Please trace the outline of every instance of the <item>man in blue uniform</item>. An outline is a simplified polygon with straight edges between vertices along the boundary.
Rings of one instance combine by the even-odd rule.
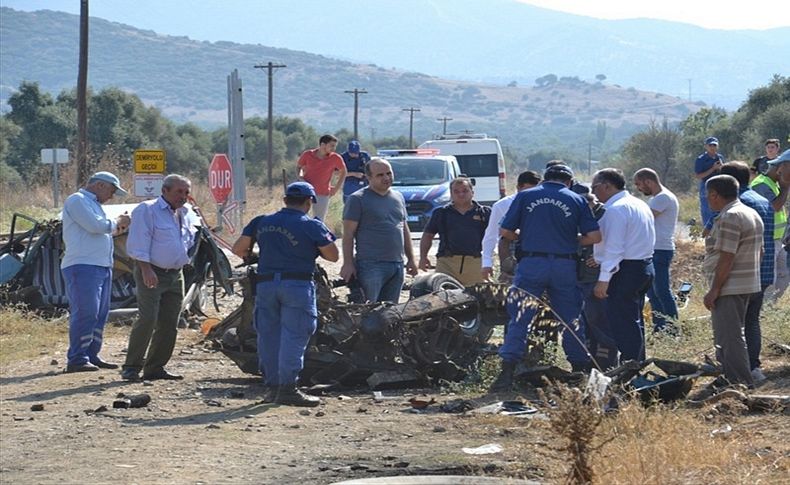
[[[367,179],[365,175],[365,165],[370,161],[370,157],[368,153],[362,150],[358,141],[352,140],[348,145],[347,151],[341,154],[347,170],[347,173],[343,188],[343,202],[345,203],[349,195],[368,185]]]
[[[705,152],[698,156],[695,162],[695,176],[699,181],[699,196],[701,216],[702,219],[701,224],[704,228],[714,216],[714,212],[709,208],[706,196],[705,184],[708,179],[718,174],[725,161],[723,156],[718,153],[719,140],[714,137],[708,137],[705,141]]]
[[[317,326],[316,290],[313,275],[316,257],[320,256],[329,261],[337,261],[340,253],[334,243],[336,236],[318,219],[310,219],[307,215],[316,199],[314,188],[307,182],[294,182],[287,187],[284,199],[285,207],[274,214],[257,216],[244,229],[241,236],[233,245],[233,253],[243,258],[249,256],[256,241],[259,248],[259,259],[256,278],[255,325],[259,363],[267,388],[265,400],[287,405],[312,407],[320,404],[318,398],[304,394],[296,387],[298,376],[303,367],[304,354],[310,338]]]
[[[511,388],[516,364],[524,355],[530,324],[537,310],[528,302],[529,298],[540,298],[547,291],[550,305],[566,324],[572,325],[579,320],[583,299],[577,283],[577,252],[579,245],[594,244],[602,240],[598,225],[586,200],[569,189],[573,179],[573,171],[567,165],[554,165],[545,170],[543,183],[537,187],[518,193],[501,225],[501,237],[511,240],[516,238],[516,229],[520,231],[520,242],[522,254],[508,298],[508,310],[510,317],[504,343],[499,352],[502,362],[502,371],[491,387],[491,392],[506,391]],[[575,369],[589,366],[589,358],[568,329],[563,332],[563,346],[568,359]]]

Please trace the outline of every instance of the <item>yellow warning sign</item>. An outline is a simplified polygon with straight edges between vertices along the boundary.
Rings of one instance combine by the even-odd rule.
[[[134,169],[135,173],[165,173],[166,157],[164,150],[135,150],[134,155]]]

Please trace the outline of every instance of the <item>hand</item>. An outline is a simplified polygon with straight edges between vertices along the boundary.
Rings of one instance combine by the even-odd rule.
[[[709,310],[713,310],[715,306],[715,302],[719,295],[719,291],[711,289],[706,294],[703,299],[704,306]]]
[[[608,290],[609,282],[599,281],[594,286],[593,292],[596,297],[600,299],[604,299],[608,297]]]
[[[491,281],[491,279],[493,275],[493,269],[490,267],[482,267],[481,272],[482,277],[484,281]]]
[[[600,266],[599,263],[597,263],[593,257],[588,257],[585,261],[586,266],[591,268],[595,268]]]
[[[417,276],[418,272],[419,272],[418,269],[413,260],[409,260],[406,265],[406,273],[412,276]]]
[[[356,275],[356,269],[354,264],[352,260],[352,262],[345,262],[342,266],[340,271],[340,275],[347,283],[351,281]]]
[[[151,267],[146,265],[146,266],[141,267],[142,277],[143,275],[143,281],[146,287],[150,289],[154,288],[158,286],[158,278],[157,276]]]
[[[433,268],[427,256],[425,257],[421,257],[419,261],[419,265],[418,266],[420,270],[426,271]]]

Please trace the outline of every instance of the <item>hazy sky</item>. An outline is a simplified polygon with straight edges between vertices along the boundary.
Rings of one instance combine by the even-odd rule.
[[[542,7],[593,17],[609,19],[618,19],[642,17],[684,22],[708,28],[727,29],[766,29],[775,27],[790,26],[790,0],[761,0],[739,1],[705,0],[516,0]],[[260,5],[261,0],[191,0],[187,2],[170,0],[126,0],[122,2],[111,0],[92,0],[89,7],[91,15],[140,27],[136,21],[146,17],[166,15],[172,19],[184,19],[177,14],[187,5],[192,14],[198,17],[201,9],[209,15],[205,19],[211,18],[211,13],[220,5],[242,5],[247,2],[251,5]],[[79,0],[0,0],[0,5],[27,11],[42,9],[59,10],[79,14]],[[179,34],[203,40],[200,35],[185,33],[182,24]],[[293,0],[294,7],[299,6],[299,0]],[[172,33],[156,28],[160,33]]]

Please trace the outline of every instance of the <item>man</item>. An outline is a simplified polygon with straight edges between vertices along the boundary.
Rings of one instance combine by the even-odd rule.
[[[589,187],[585,186],[574,179],[571,181],[570,190],[573,192],[583,196],[585,194],[590,192]],[[546,163],[545,168],[547,169],[553,166],[562,165],[567,165],[563,160],[551,160]]]
[[[367,180],[365,176],[365,166],[370,160],[369,154],[361,149],[359,142],[353,139],[348,145],[347,150],[341,155],[347,171],[347,175],[343,187],[343,202],[345,203],[349,195],[367,185]]]
[[[130,222],[129,216],[125,214],[119,216],[114,220],[108,219],[101,205],[110,200],[116,194],[124,197],[128,193],[121,187],[118,177],[109,172],[97,172],[91,176],[86,186],[68,197],[64,203],[62,216],[65,251],[61,266],[69,301],[69,345],[65,373],[95,371],[101,368],[117,369],[119,365],[102,360],[98,355],[101,350],[104,326],[108,317],[111,293],[113,257],[113,236],[126,230]]]
[[[650,197],[648,204],[654,217],[655,237],[655,242],[653,254],[653,263],[655,274],[653,282],[647,293],[652,310],[653,331],[658,332],[665,331],[673,333],[677,330],[674,324],[678,318],[678,311],[671,283],[670,268],[675,248],[675,231],[679,208],[678,200],[674,194],[661,184],[658,174],[650,168],[644,168],[636,171],[633,178],[636,188],[643,194]],[[667,319],[671,322],[668,326]]]
[[[760,368],[761,337],[760,316],[765,290],[774,282],[774,255],[775,249],[773,237],[774,229],[774,212],[768,200],[749,188],[750,168],[743,162],[735,161],[722,165],[721,175],[729,175],[735,178],[739,184],[739,201],[756,211],[759,215],[763,224],[763,239],[762,254],[760,262],[760,291],[752,294],[747,303],[744,325],[744,330],[752,377],[755,383],[761,382],[766,379]]]
[[[774,211],[774,232],[773,237],[775,247],[781,247],[781,242],[784,236],[785,228],[788,222],[788,214],[785,206],[787,202],[790,189],[790,183],[783,181],[780,175],[780,167],[790,161],[790,150],[786,150],[778,157],[768,162],[768,171],[755,177],[750,186],[753,190],[767,199],[770,203]],[[769,301],[777,301],[784,293],[790,282],[790,273],[787,268],[787,251],[775,251],[775,270],[773,287],[765,292]]]
[[[593,244],[601,239],[599,228],[585,199],[569,189],[573,176],[572,170],[564,165],[554,165],[544,172],[544,182],[538,187],[521,192],[517,195],[501,225],[501,236],[512,241],[516,238],[516,229],[520,229],[520,244],[523,256],[518,264],[515,280],[508,296],[508,310],[510,317],[504,342],[499,352],[502,363],[502,371],[490,388],[491,392],[506,391],[511,388],[516,365],[524,355],[530,324],[537,310],[530,300],[540,298],[547,292],[550,305],[566,325],[562,341],[566,355],[575,372],[589,368],[589,357],[576,339],[584,340],[583,327],[574,332],[569,328],[578,324],[582,301],[576,275],[577,252],[579,244]]]
[[[296,182],[288,185],[283,201],[286,206],[275,214],[257,216],[245,227],[240,238],[233,244],[233,254],[246,259],[257,241],[260,259],[257,266],[254,326],[256,330],[259,365],[267,389],[265,401],[288,405],[313,407],[321,403],[318,398],[304,394],[297,387],[297,380],[304,363],[304,354],[310,339],[317,327],[316,291],[313,275],[317,255],[333,262],[338,260],[339,254],[334,242],[336,238],[320,220],[311,219],[306,215],[316,199],[313,187],[305,182]]]
[[[311,150],[306,150],[300,157],[297,164],[299,177],[313,186],[316,193],[317,202],[312,207],[314,217],[324,221],[327,213],[330,199],[343,187],[347,171],[342,157],[335,152],[338,140],[333,135],[325,134],[319,140],[319,147]],[[331,184],[333,175],[336,170],[339,174],[335,184]]]
[[[184,295],[184,288],[182,267],[190,262],[189,251],[193,244],[196,230],[191,224],[188,209],[184,206],[190,193],[191,183],[188,178],[175,174],[164,177],[161,195],[156,199],[144,201],[133,210],[127,243],[127,254],[136,261],[134,273],[139,311],[139,316],[130,333],[126,360],[123,366],[122,376],[124,380],[137,381],[141,369],[145,380],[178,380],[184,377],[169,373],[165,367],[172,355],[177,335],[177,327]]]
[[[762,174],[766,174],[769,168],[767,162],[778,157],[780,148],[780,139],[772,138],[766,140],[764,144],[765,155],[758,158],[753,161],[751,169],[751,181],[757,176]]]
[[[428,256],[435,235],[439,233],[440,239],[437,257],[436,272],[448,274],[466,286],[470,286],[482,282],[481,261],[482,241],[490,218],[491,208],[479,204],[474,198],[474,192],[471,180],[466,177],[459,177],[450,182],[451,203],[434,211],[424,230],[420,243],[420,252],[419,269],[428,270],[431,266]]]
[[[703,227],[715,216],[708,206],[705,194],[705,184],[706,180],[718,174],[720,169],[724,162],[724,157],[718,153],[719,140],[714,137],[707,137],[704,143],[705,152],[698,156],[695,162],[695,176],[699,181],[699,196],[701,216],[701,223]]]
[[[631,360],[641,361],[645,358],[644,325],[642,315],[645,295],[652,284],[654,273],[652,259],[655,237],[654,217],[648,205],[625,190],[625,178],[618,169],[606,168],[595,173],[592,183],[593,194],[604,204],[605,212],[599,222],[603,241],[594,246],[594,259],[601,266],[598,280],[593,290],[594,295],[600,299],[606,299],[605,312],[622,361]]]
[[[712,229],[705,242],[705,257],[703,263],[703,270],[710,287],[703,299],[704,306],[710,310],[717,358],[722,365],[725,379],[732,384],[739,383],[752,387],[753,381],[750,370],[748,353],[744,336],[744,324],[747,305],[751,295],[760,290],[759,268],[763,235],[763,224],[758,214],[738,200],[738,181],[728,175],[718,175],[706,181],[707,198],[711,209],[719,212]]]
[[[530,169],[519,174],[517,181],[516,193],[501,199],[493,204],[489,221],[482,242],[482,266],[481,277],[486,281],[491,279],[493,272],[493,256],[494,250],[500,240],[499,234],[501,223],[517,194],[522,191],[535,187],[540,183],[541,179],[539,174]],[[500,274],[512,279],[514,272],[515,261],[509,247],[509,241],[504,241],[508,243],[498,250],[500,265]]]
[[[394,175],[389,162],[380,158],[373,158],[365,167],[369,186],[350,195],[344,208],[342,249],[343,253],[343,265],[341,269],[341,276],[347,283],[356,278],[363,293],[363,298],[371,302],[387,301],[398,303],[404,279],[404,252],[406,259],[406,271],[413,276],[417,274],[418,270],[414,260],[410,231],[406,222],[407,215],[404,198],[399,192],[391,190]],[[356,241],[356,254],[353,253]]]

